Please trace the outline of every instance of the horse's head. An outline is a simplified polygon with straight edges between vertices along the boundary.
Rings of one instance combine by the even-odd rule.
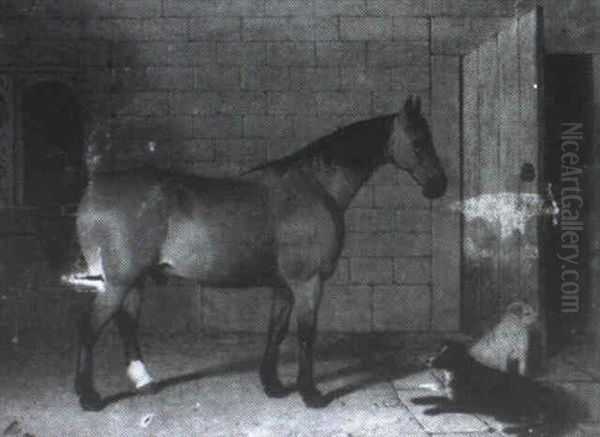
[[[418,184],[422,187],[424,196],[431,199],[438,198],[444,194],[447,186],[447,178],[441,166],[433,145],[431,133],[428,125],[421,113],[421,106],[419,98],[410,96],[406,101],[403,110],[394,117],[394,126],[390,141],[389,150],[390,157],[397,167],[409,173]]]

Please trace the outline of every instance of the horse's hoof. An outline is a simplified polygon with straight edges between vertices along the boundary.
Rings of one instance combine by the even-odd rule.
[[[323,396],[317,389],[313,389],[308,392],[302,393],[302,397],[305,404],[308,408],[313,408],[317,409],[326,407],[331,401],[328,396]]]
[[[150,395],[155,394],[159,392],[159,388],[157,384],[155,382],[151,382],[149,383],[144,385],[136,389],[137,393],[141,395]]]
[[[80,396],[79,401],[81,406],[84,411],[101,411],[104,407],[104,403],[98,393],[94,391],[85,393]]]
[[[290,394],[291,390],[283,385],[278,381],[267,384],[263,384],[264,391],[266,395],[270,398],[281,398],[286,396]]]

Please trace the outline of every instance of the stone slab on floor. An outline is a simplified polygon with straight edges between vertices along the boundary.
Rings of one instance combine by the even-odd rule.
[[[593,377],[596,381],[600,382],[600,368],[597,363],[598,363],[597,353],[593,347],[585,346],[572,346],[561,352],[560,355],[565,361],[571,364],[580,370],[587,373]]]
[[[558,384],[561,387],[578,399],[586,406],[585,421],[589,422],[600,423],[600,383],[596,382],[563,382]]]
[[[538,380],[552,382],[590,382],[594,380],[593,376],[588,372],[578,367],[574,364],[560,357],[550,359],[543,374],[536,378]]]

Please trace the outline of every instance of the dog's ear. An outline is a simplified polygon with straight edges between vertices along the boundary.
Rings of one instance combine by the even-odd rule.
[[[528,303],[524,301],[517,301],[512,303],[507,307],[506,312],[508,314],[513,314],[519,317],[531,315],[536,313],[535,309]]]
[[[464,342],[457,340],[450,339],[446,339],[445,341],[444,339],[444,346],[448,348],[461,349],[466,349],[466,345]]]
[[[507,307],[506,312],[508,314],[512,314],[519,317],[523,315],[524,310],[527,304],[523,302],[518,301],[512,303]]]

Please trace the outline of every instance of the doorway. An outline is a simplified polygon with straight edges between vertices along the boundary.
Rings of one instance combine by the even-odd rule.
[[[78,250],[75,235],[75,210],[80,199],[85,182],[85,174],[83,168],[84,123],[80,105],[77,97],[70,88],[60,81],[51,80],[38,82],[22,91],[20,105],[23,164],[23,206],[32,207],[37,237],[49,267],[53,270],[66,270],[77,258]]]
[[[585,332],[590,313],[590,276],[591,230],[590,213],[594,213],[591,207],[591,173],[593,154],[593,65],[591,56],[581,55],[547,55],[544,60],[545,104],[545,143],[544,168],[547,182],[551,184],[553,194],[561,211],[561,219],[554,226],[546,225],[542,246],[543,275],[549,352],[558,351],[562,346],[585,341]]]
[[[84,130],[81,110],[77,98],[67,86],[57,81],[38,82],[23,91],[21,103],[22,130],[24,163],[23,170],[23,205],[28,206],[43,206],[76,204],[79,198],[83,184],[82,158]]]

